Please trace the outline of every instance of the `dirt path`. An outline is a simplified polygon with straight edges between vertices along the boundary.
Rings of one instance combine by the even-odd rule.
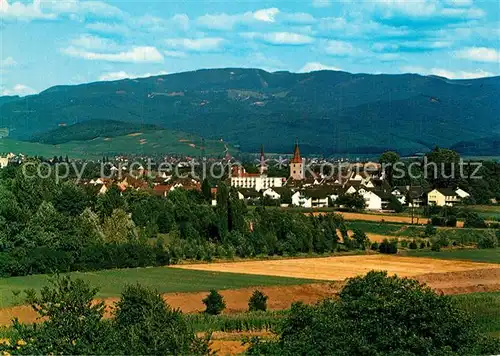
[[[364,255],[333,257],[280,260],[233,262],[205,264],[183,265],[173,266],[177,268],[199,270],[277,276],[324,280],[340,280],[364,274],[372,270],[384,270],[391,274],[396,274],[400,276],[412,276],[430,273],[443,273],[488,268],[500,268],[498,264],[479,263],[464,261],[434,259],[430,258],[393,256],[377,254],[378,255]]]

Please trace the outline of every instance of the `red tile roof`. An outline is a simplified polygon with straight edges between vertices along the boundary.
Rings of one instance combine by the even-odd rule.
[[[300,151],[299,148],[298,143],[296,143],[294,149],[294,155],[291,161],[291,163],[302,163],[302,159],[300,155]]]

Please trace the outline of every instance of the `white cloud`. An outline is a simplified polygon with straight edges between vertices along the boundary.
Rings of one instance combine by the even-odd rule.
[[[460,50],[455,53],[458,58],[466,59],[478,62],[495,62],[500,64],[500,51],[496,49],[492,48],[480,47],[471,47]]]
[[[81,58],[88,60],[97,60],[113,62],[147,63],[163,62],[163,56],[155,47],[145,46],[141,46],[132,48],[127,51],[123,51],[118,53],[104,53],[89,51],[71,46],[72,47],[65,48],[60,51],[69,56]]]
[[[306,73],[315,71],[328,70],[337,71],[341,71],[341,69],[337,67],[325,65],[321,63],[317,62],[308,62],[297,72],[302,73]]]
[[[263,39],[265,41],[272,44],[300,45],[308,44],[314,41],[312,37],[305,35],[295,33],[287,32],[276,32],[272,33],[264,34]]]
[[[175,58],[183,58],[187,57],[186,53],[181,51],[178,51],[166,50],[162,52],[166,55],[164,56]]]
[[[312,2],[312,6],[318,8],[323,8],[331,6],[331,0],[313,0]]]
[[[56,18],[56,14],[42,12],[40,5],[40,0],[35,0],[31,3],[25,3],[18,1],[11,3],[7,0],[0,0],[0,14],[2,19],[11,20],[30,21],[39,19],[46,20],[51,20]]]
[[[101,1],[91,1],[69,0],[34,0],[34,2],[38,2],[46,10],[57,15],[67,15],[73,19],[78,20],[85,16],[90,15],[101,18],[120,18],[125,16],[125,13],[118,8]]]
[[[461,7],[472,6],[473,4],[473,0],[446,0],[446,4],[453,6]]]
[[[401,73],[415,73],[425,75],[434,75],[444,77],[450,79],[471,79],[487,77],[493,76],[495,74],[479,69],[473,72],[467,71],[451,71],[446,69],[438,68],[431,68],[429,69],[421,67],[415,66],[406,66],[401,68]]]
[[[156,73],[150,73],[136,74],[128,73],[124,71],[119,71],[117,72],[110,72],[102,74],[99,78],[100,81],[112,81],[125,79],[130,78],[130,79],[137,78],[144,78],[154,76],[165,75],[169,73],[165,71],[161,71]]]
[[[471,1],[463,0],[451,1],[429,0],[372,0],[371,4],[373,9],[381,19],[390,19],[400,17],[404,17],[416,20],[420,19],[424,20],[433,18],[452,19],[463,21],[483,18],[485,14],[483,10],[473,6]]]
[[[127,35],[130,33],[130,29],[125,25],[121,24],[113,23],[95,22],[97,23],[91,23],[86,25],[86,28],[93,32],[105,34],[110,34],[115,35],[113,34],[122,35]]]
[[[218,30],[232,30],[236,23],[237,23],[241,20],[238,16],[225,14],[224,12],[220,14],[208,14],[198,17],[196,21],[200,25],[209,29]]]
[[[5,87],[2,91],[2,95],[11,95],[9,96],[16,95],[23,96],[37,93],[37,91],[30,87],[26,85],[22,84],[16,84],[15,86],[10,89],[5,89]]]
[[[130,26],[138,31],[143,32],[164,33],[181,32],[185,32],[189,30],[190,26],[190,20],[187,14],[177,14],[169,18],[164,18],[147,14],[142,16],[135,18],[130,21]]]
[[[303,25],[316,23],[317,21],[312,15],[307,13],[298,12],[296,13],[283,13],[282,17],[284,21],[289,23],[296,24],[301,24]]]
[[[260,21],[273,23],[277,20],[275,20],[276,15],[280,12],[280,10],[276,8],[267,8],[269,9],[265,9],[259,10],[253,13],[253,17],[257,20]]]
[[[239,24],[243,24],[248,25],[254,23],[276,23],[276,17],[280,14],[280,10],[276,8],[268,8],[266,9],[261,9],[254,12],[249,12],[234,14],[221,13],[215,14],[208,14],[201,16],[196,19],[196,23],[201,26],[209,29],[218,30],[230,30]]]
[[[357,56],[363,54],[363,50],[354,46],[351,43],[343,41],[331,40],[325,43],[324,47],[324,51],[328,54],[336,56]]]
[[[240,34],[243,38],[260,40],[266,43],[274,45],[303,45],[311,43],[314,41],[314,38],[306,35],[296,33],[286,32],[259,33],[256,32],[248,32]]]
[[[183,50],[187,51],[202,52],[211,51],[215,51],[220,49],[224,43],[224,39],[216,37],[209,37],[207,38],[192,39],[186,38],[181,38],[169,39],[165,40],[166,45],[170,48]]]
[[[0,68],[7,68],[12,67],[17,65],[17,63],[14,59],[13,57],[7,57],[7,58],[0,60]]]
[[[190,26],[190,20],[187,14],[177,14],[172,17],[171,21],[182,30],[185,31],[189,30]]]
[[[78,37],[71,40],[71,44],[74,46],[90,50],[99,50],[112,51],[117,49],[118,45],[114,41],[109,39],[91,35],[87,34],[83,34]]]
[[[11,0],[0,0],[0,12],[2,19],[11,20],[29,21],[36,20],[53,20],[61,16],[67,16],[74,20],[82,20],[85,16],[90,15],[102,18],[116,18],[123,17],[124,13],[118,8],[101,1],[58,0],[44,0],[20,1],[8,2]]]
[[[398,53],[384,53],[376,56],[376,58],[383,62],[387,62],[400,61],[405,59]]]
[[[372,49],[375,51],[380,52],[392,51],[390,52],[399,51],[408,51],[410,52],[414,51],[437,50],[451,47],[454,42],[448,41],[434,41],[430,39],[423,41],[403,41],[384,43],[378,42],[372,45]]]

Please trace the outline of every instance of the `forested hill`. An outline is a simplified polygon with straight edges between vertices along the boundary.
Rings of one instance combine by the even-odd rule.
[[[269,73],[261,70],[228,68],[203,70],[146,78],[52,87],[37,95],[7,101],[0,105],[0,128],[9,128],[11,137],[27,139],[58,127],[91,120],[117,120],[150,125],[186,132],[213,139],[223,139],[241,147],[245,151],[257,151],[261,143],[266,144],[266,151],[289,152],[296,137],[300,140],[303,151],[329,154],[337,152],[374,153],[390,148],[404,154],[425,151],[436,145],[447,147],[500,134],[500,122],[499,111],[500,77],[466,80],[452,80],[434,76],[353,74],[335,71],[322,71],[300,74],[285,72]],[[490,148],[480,147],[483,152]]]

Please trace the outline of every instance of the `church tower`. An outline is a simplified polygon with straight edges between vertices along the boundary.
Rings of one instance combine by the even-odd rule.
[[[267,167],[266,162],[264,151],[264,147],[265,146],[261,145],[261,149],[259,161],[259,171],[260,175],[264,175],[267,171]]]
[[[290,177],[294,180],[303,180],[304,178],[304,170],[302,158],[301,159],[298,143],[297,141],[295,144],[294,150],[294,154],[292,159],[290,162]]]

